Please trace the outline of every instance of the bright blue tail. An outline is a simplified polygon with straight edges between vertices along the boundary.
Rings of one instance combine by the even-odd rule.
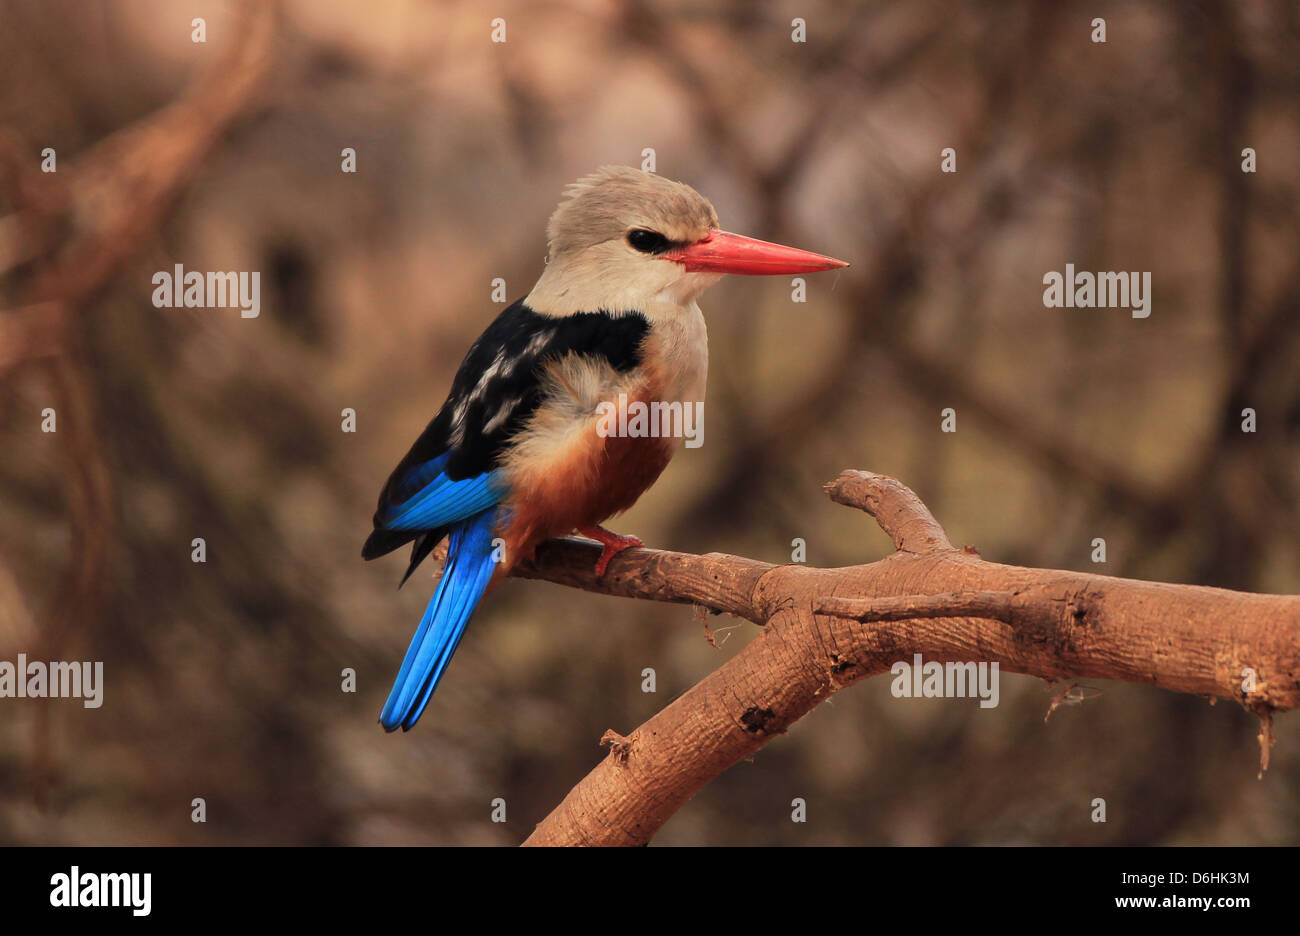
[[[400,727],[408,731],[421,716],[453,655],[469,620],[486,590],[494,570],[492,540],[497,511],[492,508],[455,524],[450,530],[448,556],[441,579],[409,647],[380,718],[381,723],[388,732]]]

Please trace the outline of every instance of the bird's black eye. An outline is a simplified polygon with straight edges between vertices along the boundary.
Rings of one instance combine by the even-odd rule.
[[[644,229],[634,229],[628,233],[627,238],[629,245],[639,252],[651,254],[663,252],[671,245],[668,239],[663,235],[657,232]]]

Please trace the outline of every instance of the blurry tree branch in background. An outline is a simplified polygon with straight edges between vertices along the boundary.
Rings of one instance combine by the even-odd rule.
[[[233,122],[248,110],[252,96],[267,75],[276,9],[270,3],[244,3],[223,55],[172,104],[105,139],[58,172],[44,173],[35,168],[36,152],[12,132],[0,127],[0,187],[16,211],[0,220],[0,277],[13,276],[14,284],[1,295],[17,297],[12,308],[0,308],[0,374],[29,361],[43,366],[50,384],[50,400],[64,430],[62,450],[73,552],[58,602],[42,632],[43,653],[59,657],[76,627],[87,627],[99,605],[116,512],[112,477],[96,425],[94,399],[78,344],[78,320],[113,279],[148,244],[174,200]],[[49,708],[41,708],[36,723],[37,750],[33,771],[40,791],[52,769],[44,741],[49,729]]]
[[[695,555],[647,550],[621,552],[600,579],[592,571],[598,548],[573,540],[552,541],[513,573],[610,595],[694,604],[744,618],[765,627],[758,639],[626,737],[606,733],[612,751],[533,832],[526,844],[634,845],[647,843],[667,819],[714,777],[760,748],[837,691],[920,653],[932,661],[997,661],[1003,669],[1051,680],[1086,677],[1145,683],[1180,692],[1234,699],[1261,717],[1261,774],[1268,764],[1272,713],[1300,705],[1300,596],[1256,595],[1198,586],[1153,583],[1074,572],[1023,568],[986,562],[972,548],[956,549],[920,499],[897,480],[868,472],[846,471],[826,488],[833,501],[867,511],[893,539],[897,552],[875,563],[839,569],[780,566],[722,554]],[[1249,673],[1254,673],[1254,692],[1242,691]]]
[[[270,4],[248,3],[243,6],[243,20],[223,57],[173,104],[101,142],[68,168],[56,173],[41,173],[33,167],[34,154],[8,134],[0,130],[0,179],[19,213],[0,224],[0,276],[20,263],[34,263],[20,308],[5,315],[27,311],[47,317],[60,311],[49,304],[72,305],[92,297],[145,244],[146,236],[157,228],[173,199],[235,119],[248,109],[251,96],[268,72],[275,10]],[[0,358],[0,366],[17,362],[22,354],[4,343],[9,359]]]

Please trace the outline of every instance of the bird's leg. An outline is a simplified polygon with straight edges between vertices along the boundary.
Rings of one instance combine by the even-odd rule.
[[[620,535],[607,530],[597,524],[586,528],[579,528],[579,533],[602,544],[602,551],[595,564],[595,574],[599,577],[603,576],[611,559],[620,552],[627,549],[640,547],[644,545],[637,537]]]

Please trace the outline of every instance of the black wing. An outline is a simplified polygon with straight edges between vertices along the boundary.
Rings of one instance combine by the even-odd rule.
[[[390,505],[405,501],[428,482],[428,466],[437,459],[445,459],[440,472],[453,481],[476,477],[498,468],[501,454],[541,404],[541,364],[574,352],[601,358],[622,373],[637,367],[642,359],[642,344],[650,323],[639,313],[586,312],[560,317],[539,315],[520,299],[501,313],[471,347],[458,370],[445,403],[389,477],[380,495],[374,528],[361,553],[366,560],[383,555],[414,539],[410,572],[446,534],[446,528],[420,532],[383,530],[381,518]]]

